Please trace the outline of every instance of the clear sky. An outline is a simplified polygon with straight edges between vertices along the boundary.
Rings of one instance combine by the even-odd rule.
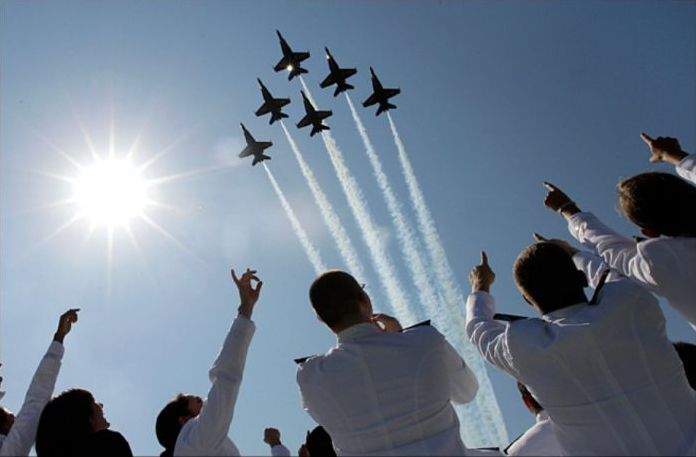
[[[306,78],[319,105],[335,113],[326,121],[361,187],[409,298],[418,297],[402,261],[394,231],[345,100],[317,87],[328,71],[322,48],[327,45],[341,66],[358,68],[351,97],[359,103],[371,92],[368,67],[374,66],[385,86],[402,88],[394,115],[460,287],[468,292],[468,273],[485,248],[498,277],[493,289],[501,312],[532,314],[513,286],[510,264],[534,232],[568,238],[563,220],[543,207],[543,179],[557,184],[615,228],[632,235],[638,233],[616,212],[615,185],[619,179],[648,169],[669,170],[667,165],[651,166],[639,131],[678,137],[687,151],[696,149],[696,3],[685,1],[358,2],[106,1],[4,2],[0,2],[0,217],[0,351],[6,406],[16,411],[35,368],[51,338],[59,314],[70,306],[82,307],[79,323],[66,340],[67,350],[56,391],[75,386],[88,387],[103,404],[113,429],[123,432],[137,454],[159,454],[153,419],[166,401],[180,390],[204,395],[210,387],[206,375],[236,311],[239,299],[228,268],[256,267],[265,284],[254,318],[257,326],[230,435],[244,454],[269,454],[261,434],[266,425],[281,428],[283,440],[294,452],[313,423],[300,407],[292,358],[327,350],[335,340],[308,308],[307,288],[315,275],[262,168],[236,158],[243,144],[238,122],[244,122],[259,140],[273,140],[269,165],[327,265],[345,268],[279,126],[252,115],[262,102],[255,78],[261,77],[276,97],[291,97],[289,126],[302,116],[299,82],[271,69],[281,56],[275,32],[279,28],[295,49],[311,51]],[[76,175],[76,169],[58,150],[85,166],[92,161],[88,139],[99,156],[107,156],[111,137],[116,155],[124,155],[139,138],[132,160],[140,164],[165,151],[144,173],[147,178],[186,174],[158,185],[151,192],[168,207],[149,208],[148,214],[170,237],[141,221],[131,223],[132,239],[125,230],[115,229],[110,257],[107,230],[78,221],[48,238],[76,212],[72,205],[51,205],[70,196],[70,184],[55,177]],[[367,270],[367,289],[380,311],[391,311],[320,139],[292,126],[290,130],[343,222]],[[386,118],[358,109],[394,189],[411,221],[415,221]],[[517,436],[534,421],[520,403],[512,379],[489,369],[511,438]],[[694,333],[667,308],[670,337],[694,342]]]

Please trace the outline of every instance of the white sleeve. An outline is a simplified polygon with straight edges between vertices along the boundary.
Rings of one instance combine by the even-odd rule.
[[[588,280],[588,284],[591,288],[596,289],[603,274],[606,270],[611,270],[606,281],[614,281],[620,279],[621,275],[607,265],[602,258],[595,254],[585,251],[578,251],[573,257],[572,259],[577,269],[585,273]]]
[[[486,361],[499,368],[517,377],[517,372],[512,363],[506,333],[507,325],[494,320],[495,308],[494,298],[488,293],[480,291],[468,295],[467,303],[466,326],[467,334],[471,342],[477,349]]]
[[[466,403],[473,400],[478,390],[479,385],[476,376],[449,342],[443,339],[445,363],[448,371],[448,375],[450,390],[450,398],[453,403],[460,404]]]
[[[676,165],[676,172],[682,177],[696,184],[696,154],[690,154],[680,161],[680,163]]]
[[[290,457],[291,453],[289,449],[285,446],[281,444],[277,444],[279,445],[272,446],[271,449],[271,455],[274,457]]]
[[[643,256],[638,247],[638,243],[631,239],[620,235],[602,223],[592,213],[580,212],[570,217],[568,223],[569,231],[579,242],[595,251],[609,266],[625,276],[633,279],[651,288],[655,289],[657,285],[651,274],[652,263]]]
[[[209,375],[212,385],[199,415],[193,419],[185,438],[188,445],[204,452],[214,448],[228,435],[243,375],[244,368],[249,346],[256,327],[253,322],[240,314],[234,321],[221,350],[210,371]]]
[[[41,361],[33,377],[26,394],[25,399],[16,417],[14,424],[5,438],[0,449],[0,456],[28,456],[34,443],[39,420],[43,408],[52,397],[64,352],[64,347],[61,343],[53,341]]]

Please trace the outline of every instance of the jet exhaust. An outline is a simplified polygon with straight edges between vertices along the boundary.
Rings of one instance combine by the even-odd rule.
[[[309,186],[314,199],[318,206],[325,224],[329,230],[350,273],[359,281],[365,280],[365,270],[350,239],[339,218],[319,184],[314,175],[311,169],[303,157],[301,151],[288,130],[283,121],[279,121],[289,143],[303,175]]]
[[[319,251],[311,242],[306,232],[300,223],[278,183],[270,170],[264,162],[262,164],[286,214],[291,223],[292,227],[317,275],[326,270],[325,265],[321,258]]]
[[[469,341],[465,331],[464,313],[466,304],[450,266],[443,246],[403,143],[390,113],[387,111],[387,116],[398,154],[403,173],[409,192],[410,199],[416,214],[419,230],[429,255],[437,283],[445,300],[444,309],[447,313],[447,324],[443,330],[477,376],[479,383],[479,390],[473,402],[457,409],[462,425],[462,433],[464,441],[468,447],[503,445],[509,441],[504,421],[483,360]]]

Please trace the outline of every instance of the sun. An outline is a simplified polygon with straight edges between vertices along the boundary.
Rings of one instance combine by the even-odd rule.
[[[112,227],[119,226],[127,226],[132,219],[143,216],[149,201],[148,192],[148,184],[141,174],[139,170],[128,161],[123,159],[110,158],[96,161],[91,165],[82,169],[80,175],[73,180],[73,194],[72,199],[76,206],[78,217],[89,221],[92,225]]]

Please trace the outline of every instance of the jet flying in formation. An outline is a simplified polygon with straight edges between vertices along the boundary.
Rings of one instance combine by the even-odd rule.
[[[279,31],[276,31],[280,41],[281,48],[283,55],[282,59],[275,65],[274,70],[277,72],[284,70],[288,70],[289,72],[288,80],[292,80],[293,77],[298,76],[303,73],[308,73],[308,71],[301,67],[301,62],[309,58],[310,54],[309,52],[294,52],[287,43]]]
[[[325,88],[335,84],[337,86],[334,93],[334,97],[343,92],[355,87],[346,82],[347,78],[357,73],[356,68],[340,68],[328,49],[325,46],[326,56],[330,70],[330,74],[320,83],[320,88]]]
[[[378,115],[385,111],[396,108],[396,106],[388,102],[389,99],[399,94],[401,89],[397,88],[384,88],[377,77],[372,67],[370,67],[371,76],[373,88],[373,92],[363,103],[363,107],[368,107],[378,103],[379,107],[375,114]]]
[[[302,128],[311,124],[313,128],[310,134],[310,137],[323,130],[329,130],[330,127],[322,123],[323,119],[327,118],[332,115],[332,111],[317,111],[303,91],[301,91],[304,103],[306,114],[297,125],[298,128]]]
[[[241,152],[239,155],[240,158],[244,158],[253,155],[254,157],[252,164],[253,166],[262,161],[271,159],[271,157],[263,154],[264,150],[272,146],[273,142],[257,142],[248,130],[246,129],[244,125],[240,123],[242,129],[244,134],[247,145]]]
[[[273,122],[289,116],[281,111],[282,107],[290,103],[290,99],[286,98],[274,98],[259,78],[257,80],[260,86],[264,102],[260,108],[255,113],[256,116],[262,116],[269,113],[272,113],[269,124],[273,124]]]

